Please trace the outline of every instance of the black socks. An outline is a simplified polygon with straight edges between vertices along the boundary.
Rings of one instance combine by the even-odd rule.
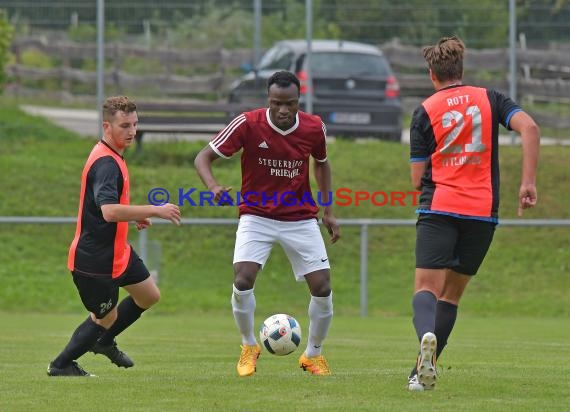
[[[136,304],[130,295],[121,301],[117,309],[118,313],[117,319],[110,328],[103,333],[99,339],[99,344],[103,346],[110,346],[113,342],[114,338],[137,320],[145,310],[136,305]]]
[[[439,300],[437,303],[436,312],[435,330],[434,332],[437,338],[437,351],[436,356],[438,359],[440,355],[447,343],[448,338],[454,326],[457,315],[458,306],[448,302]]]
[[[101,326],[96,324],[89,316],[83,323],[79,325],[72,335],[68,344],[52,363],[56,368],[63,368],[69,365],[72,361],[77,359],[87,352],[94,345],[97,340],[106,329]]]
[[[436,309],[437,299],[434,294],[428,291],[423,290],[418,292],[414,295],[412,300],[413,312],[413,323],[418,337],[418,341],[420,341],[424,334],[428,332],[434,332],[435,328]]]
[[[431,292],[422,291],[413,296],[413,300],[414,316],[413,320],[417,335],[420,342],[425,332],[434,332],[437,339],[437,347],[436,358],[440,358],[439,357],[446,345],[449,337],[456,321],[458,306],[454,304],[444,301],[437,301]],[[417,373],[415,366],[410,374],[410,377]]]

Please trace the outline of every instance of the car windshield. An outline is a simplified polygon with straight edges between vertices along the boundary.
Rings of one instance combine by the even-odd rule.
[[[311,55],[311,63],[313,75],[327,76],[327,75],[343,77],[350,76],[386,76],[390,74],[388,66],[385,59],[381,56],[369,54],[338,52],[326,52],[324,53],[316,52]]]
[[[259,70],[272,70],[289,69],[292,63],[293,56],[293,52],[289,48],[283,47],[275,47],[267,51],[262,58],[259,64]]]

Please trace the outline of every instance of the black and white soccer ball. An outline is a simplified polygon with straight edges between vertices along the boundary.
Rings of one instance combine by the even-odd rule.
[[[297,349],[301,341],[301,327],[296,319],[289,315],[285,314],[276,314],[269,317],[262,323],[259,334],[263,346],[269,353],[280,356],[288,355]]]

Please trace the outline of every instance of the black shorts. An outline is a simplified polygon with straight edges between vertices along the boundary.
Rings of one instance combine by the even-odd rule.
[[[116,278],[106,277],[95,277],[87,276],[76,271],[72,271],[73,280],[78,290],[81,299],[86,309],[95,315],[98,320],[102,318],[117,305],[119,294],[119,287],[121,287],[139,283],[151,276],[143,262],[132,248],[127,268],[123,274]]]
[[[421,213],[416,224],[416,268],[435,269],[451,269],[459,273],[469,275],[475,275],[484,259],[492,241],[495,230],[496,223],[472,219],[459,218],[447,215],[428,213]]]

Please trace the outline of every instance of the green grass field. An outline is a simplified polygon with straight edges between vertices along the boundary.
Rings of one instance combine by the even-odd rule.
[[[402,317],[363,318],[355,317],[335,317],[325,349],[333,374],[329,377],[310,376],[297,367],[298,351],[286,357],[277,357],[264,352],[259,360],[257,373],[251,378],[238,378],[235,369],[240,350],[229,308],[226,315],[145,316],[119,338],[119,343],[135,360],[136,366],[127,370],[117,368],[100,355],[87,354],[80,360],[83,367],[98,376],[94,378],[48,378],[45,373],[47,364],[67,341],[72,328],[83,319],[83,315],[53,315],[0,313],[2,332],[0,336],[0,410],[5,411],[217,411],[318,410],[357,411],[565,411],[570,401],[570,366],[568,362],[570,331],[569,319],[505,318],[462,318],[456,327],[449,346],[442,356],[439,365],[439,383],[434,392],[411,393],[406,390],[406,377],[413,364],[416,348],[410,319]],[[305,333],[308,319],[299,317]],[[261,324],[262,315],[255,319]]]

